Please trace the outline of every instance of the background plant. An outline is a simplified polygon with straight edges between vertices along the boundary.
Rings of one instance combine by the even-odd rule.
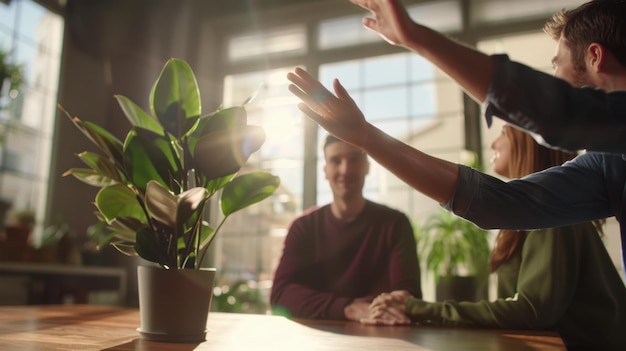
[[[418,254],[425,263],[426,270],[432,272],[437,282],[441,276],[455,276],[460,274],[459,269],[463,267],[467,269],[470,275],[474,275],[481,279],[485,278],[489,274],[488,261],[490,253],[489,240],[490,232],[481,229],[472,223],[445,210],[441,210],[429,216],[422,226],[417,226],[415,230],[418,244]]]
[[[276,190],[280,182],[279,177],[260,171],[237,174],[253,152],[258,150],[265,140],[264,130],[257,126],[247,125],[247,115],[243,106],[219,109],[207,115],[202,115],[199,90],[193,71],[185,61],[171,58],[165,65],[150,94],[150,113],[146,112],[128,98],[121,95],[114,96],[132,126],[123,143],[111,133],[96,124],[68,115],[76,127],[99,148],[103,154],[85,151],[77,155],[89,168],[73,168],[65,172],[90,185],[100,187],[95,199],[98,219],[106,223],[111,232],[110,243],[120,252],[130,255],[136,254],[165,268],[199,268],[206,251],[227,217],[233,213],[268,197]],[[214,228],[204,220],[206,204],[214,197],[219,199],[223,218]]]
[[[9,56],[7,52],[0,50],[0,88],[5,79],[8,79],[9,85],[8,89],[9,95],[12,91],[16,91],[20,89],[23,83],[23,69],[21,65],[9,62]]]

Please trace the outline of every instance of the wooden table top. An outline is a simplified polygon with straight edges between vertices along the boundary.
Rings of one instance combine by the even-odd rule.
[[[555,333],[519,332],[514,331],[408,326],[385,327],[381,326],[365,326],[355,322],[331,321],[293,320],[277,316],[222,313],[213,312],[209,313],[207,340],[201,343],[179,344],[152,342],[141,340],[136,329],[139,325],[139,314],[138,309],[90,305],[47,305],[43,306],[0,306],[0,350],[37,350],[54,351],[59,350],[158,351],[225,350],[269,350],[273,351],[316,350],[340,351],[369,350],[385,351],[422,350],[478,350],[482,351],[501,350],[505,351],[566,350],[561,340]]]

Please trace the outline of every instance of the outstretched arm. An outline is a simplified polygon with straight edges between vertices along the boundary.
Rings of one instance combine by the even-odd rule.
[[[533,133],[536,139],[544,144],[567,150],[587,150],[624,153],[626,149],[626,114],[623,101],[626,96],[624,85],[613,87],[610,93],[594,89],[573,87],[562,80],[516,63],[508,63],[506,59],[489,56],[455,41],[412,20],[399,0],[349,0],[355,4],[370,12],[372,16],[363,18],[364,26],[378,33],[391,44],[404,47],[425,58],[452,78],[470,95],[479,102],[489,104],[486,115],[488,125],[493,115]]]
[[[454,191],[458,177],[458,165],[426,154],[398,140],[393,138],[366,121],[361,111],[342,85],[335,79],[334,84],[335,96],[317,80],[301,68],[297,68],[287,76],[292,83],[288,89],[304,102],[297,106],[308,116],[329,132],[339,138],[360,148],[380,164],[389,170],[412,187],[441,204],[447,203]]]
[[[406,9],[402,5],[399,0],[349,0],[355,4],[371,12],[371,17],[366,17],[362,20],[364,26],[378,33],[391,44],[404,47],[422,56],[447,74],[459,84],[475,99],[480,102],[484,101],[493,76],[494,67],[491,57],[474,49],[457,42],[429,28],[414,22],[409,16]]]

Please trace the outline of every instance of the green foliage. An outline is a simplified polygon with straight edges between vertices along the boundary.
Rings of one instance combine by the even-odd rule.
[[[120,95],[114,96],[132,126],[123,142],[101,127],[93,123],[68,116],[77,128],[101,150],[102,154],[85,151],[77,155],[89,168],[72,168],[66,172],[84,183],[101,188],[95,198],[98,219],[106,224],[109,233],[99,238],[99,245],[108,242],[121,252],[130,255],[138,255],[167,269],[186,268],[193,264],[197,268],[216,234],[228,216],[237,211],[269,197],[279,186],[280,178],[261,171],[237,174],[249,157],[261,147],[265,139],[264,131],[260,127],[248,125],[244,106],[221,108],[207,115],[201,115],[200,95],[195,77],[189,65],[183,60],[171,59],[165,65],[150,94],[150,113],[143,110],[128,98]],[[219,198],[224,216],[215,229],[204,220],[206,204],[215,196]]]
[[[261,291],[258,287],[258,283],[254,281],[247,281],[239,280],[230,286],[226,285],[219,286],[215,289],[211,304],[211,310],[219,312],[243,313],[258,314],[265,314],[269,306],[264,300]]]
[[[18,210],[13,214],[13,216],[16,222],[23,224],[30,225],[32,226],[36,221],[36,214],[34,210],[29,208],[26,208]]]
[[[9,91],[15,91],[20,89],[23,83],[23,70],[21,65],[14,64],[10,63],[7,53],[1,50],[0,51],[0,83],[2,83],[7,77],[9,82]]]
[[[69,231],[69,226],[65,223],[56,225],[49,225],[43,230],[41,242],[37,248],[43,248],[51,246],[58,244],[60,240],[62,240],[64,236],[68,235]]]
[[[460,267],[466,267],[471,275],[475,275],[479,278],[485,278],[488,274],[488,261],[490,253],[489,240],[490,232],[480,229],[472,223],[445,210],[442,210],[438,213],[433,214],[427,218],[423,226],[417,226],[416,231],[420,259],[425,260],[426,270],[433,273],[437,282],[441,276],[449,276],[458,275]]]

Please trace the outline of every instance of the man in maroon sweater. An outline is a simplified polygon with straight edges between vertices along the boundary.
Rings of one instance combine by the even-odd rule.
[[[368,305],[378,294],[395,290],[406,290],[421,298],[420,271],[412,228],[407,216],[401,212],[365,199],[362,192],[366,175],[369,171],[369,162],[366,154],[349,144],[329,135],[324,143],[325,166],[324,171],[333,193],[333,202],[305,214],[293,222],[286,238],[283,254],[275,274],[271,295],[271,302],[274,313],[297,318],[324,319],[346,319],[358,321],[369,316]]]

